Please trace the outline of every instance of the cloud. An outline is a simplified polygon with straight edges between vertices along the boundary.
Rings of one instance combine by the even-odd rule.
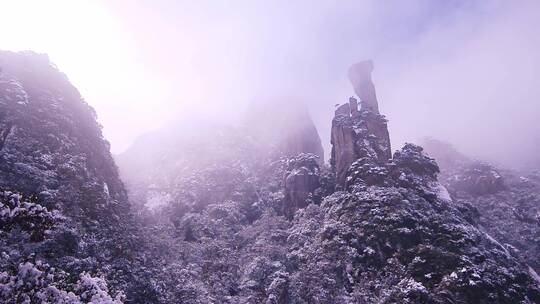
[[[39,50],[56,52],[62,70],[80,75],[75,83],[95,108],[115,152],[121,152],[140,134],[176,119],[192,118],[236,122],[249,103],[291,96],[307,104],[327,149],[334,103],[345,102],[354,93],[346,77],[347,66],[357,61],[370,58],[375,61],[374,79],[379,97],[381,111],[387,115],[394,147],[427,135],[450,141],[465,153],[514,166],[524,166],[537,155],[540,146],[538,117],[540,113],[539,102],[540,37],[537,33],[540,17],[540,5],[535,1],[430,1],[422,0],[386,2],[378,1],[247,1],[182,1],[162,0],[149,2],[120,0],[92,2],[94,9],[84,18],[76,18],[82,11],[67,7],[54,14],[73,20],[104,20],[114,25],[106,35],[86,35],[100,54],[109,49],[108,67],[95,68],[80,64],[92,53],[81,46],[70,53],[70,60],[61,60],[66,49],[56,44],[64,40],[53,32],[42,32],[39,41],[52,41],[50,45]],[[26,29],[39,27],[31,20],[24,19]],[[27,47],[32,49],[32,35],[21,35],[20,39],[28,39]],[[84,30],[92,29],[84,23]]]
[[[418,0],[388,4],[377,1],[302,1],[292,2],[240,1],[228,6],[219,2],[164,2],[152,11],[162,23],[153,31],[159,39],[146,51],[147,37],[140,36],[140,48],[147,52],[148,64],[153,65],[172,81],[178,79],[179,92],[192,79],[197,79],[197,98],[178,105],[178,111],[185,114],[192,108],[204,109],[235,121],[244,107],[251,102],[292,95],[308,105],[328,150],[330,123],[335,102],[345,102],[353,93],[345,74],[350,63],[367,58],[374,58],[376,66],[374,75],[382,110],[388,116],[394,147],[427,135],[450,141],[467,154],[513,166],[522,166],[538,152],[538,136],[539,94],[540,36],[535,32],[539,22],[539,5],[534,1],[455,1],[435,2]],[[139,22],[142,27],[152,27],[153,23]],[[161,54],[157,63],[151,54]],[[149,14],[148,8],[142,8],[139,13]],[[147,19],[133,15],[137,21]]]
[[[383,100],[389,103],[387,107],[395,142],[409,141],[423,135],[429,135],[453,142],[459,149],[473,156],[501,163],[505,165],[523,168],[538,160],[540,126],[536,123],[540,114],[540,79],[537,72],[540,68],[540,38],[536,31],[540,17],[540,6],[534,2],[492,2],[471,10],[460,10],[449,22],[433,27],[422,35],[419,41],[404,52],[397,73],[392,73],[393,67],[386,67],[380,72],[398,76],[385,78],[382,74]]]

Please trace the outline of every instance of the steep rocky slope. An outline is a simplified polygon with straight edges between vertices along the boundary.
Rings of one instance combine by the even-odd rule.
[[[0,133],[2,133],[0,170],[2,174],[0,182],[3,186],[13,188],[26,193],[39,194],[51,206],[61,208],[66,215],[79,217],[81,221],[99,219],[92,214],[98,212],[97,208],[110,204],[109,210],[119,204],[127,205],[127,196],[119,177],[113,160],[109,152],[109,144],[103,139],[100,127],[97,123],[95,113],[82,99],[79,93],[69,82],[66,77],[55,69],[46,56],[30,53],[14,53],[2,52],[0,56],[2,70],[0,87],[1,95]],[[78,205],[73,202],[86,202],[85,195],[100,195],[98,204]]]
[[[67,79],[44,55],[27,52],[20,53],[0,52],[0,182],[0,252],[3,257],[0,263],[0,303],[35,303],[40,299],[46,302],[65,303],[87,302],[94,298],[104,300],[111,299],[107,293],[107,279],[113,294],[128,289],[129,282],[128,275],[120,271],[129,264],[131,245],[136,241],[132,235],[134,228],[126,193],[109,150],[109,144],[104,140],[94,112]]]
[[[540,176],[538,171],[519,172],[507,169],[499,168],[487,163],[471,159],[455,150],[451,145],[434,139],[424,140],[425,149],[438,160],[444,160],[442,163],[441,182],[446,185],[454,199],[458,201],[467,201],[476,209],[477,221],[482,229],[501,242],[506,249],[514,255],[519,257],[536,271],[540,273]]]

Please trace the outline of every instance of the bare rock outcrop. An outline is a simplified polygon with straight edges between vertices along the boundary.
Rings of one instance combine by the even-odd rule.
[[[251,105],[248,109],[243,123],[247,133],[261,143],[262,149],[268,150],[273,154],[289,157],[294,157],[301,153],[311,153],[317,155],[319,164],[324,164],[324,151],[318,131],[309,113],[307,106],[295,99],[284,98],[279,100],[259,101]]]
[[[290,161],[288,173],[285,178],[285,203],[283,208],[283,212],[287,217],[292,218],[297,210],[306,207],[311,201],[312,196],[315,190],[320,187],[320,169],[318,163],[318,157],[313,154],[301,154]]]
[[[441,179],[451,193],[463,192],[469,195],[476,196],[489,195],[505,190],[506,186],[501,170],[490,164],[479,160],[471,159],[458,151],[450,144],[443,141],[432,138],[426,138],[421,142],[427,153],[437,161],[443,172]]]
[[[333,169],[336,174],[338,184],[345,185],[347,173],[351,164],[355,161],[361,158],[367,158],[376,163],[380,164],[384,164],[392,157],[390,141],[387,125],[387,120],[383,115],[379,114],[377,101],[373,84],[371,80],[371,73],[374,64],[370,61],[363,61],[352,66],[349,70],[349,77],[354,88],[361,101],[361,108],[359,111],[357,98],[351,97],[349,103],[339,106],[335,112],[335,116],[332,122],[331,139],[332,148],[331,163]]]

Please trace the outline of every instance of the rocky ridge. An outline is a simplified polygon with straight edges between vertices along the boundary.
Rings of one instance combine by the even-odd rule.
[[[424,141],[427,152],[441,162],[441,181],[448,189],[454,200],[459,201],[465,201],[475,208],[476,221],[482,229],[499,241],[505,248],[515,256],[521,259],[537,273],[540,272],[540,213],[540,180],[538,172],[522,172],[501,168],[488,163],[472,159],[456,151],[450,144],[434,139],[429,139]]]
[[[110,152],[108,142],[104,139],[94,111],[83,99],[77,90],[61,72],[51,63],[46,55],[29,52],[16,53],[0,51],[0,165],[0,253],[2,257],[0,264],[0,303],[35,303],[39,300],[52,303],[76,303],[101,300],[118,303],[124,298],[122,292],[130,294],[136,285],[132,271],[133,267],[134,245],[138,228],[131,214],[126,192]]]

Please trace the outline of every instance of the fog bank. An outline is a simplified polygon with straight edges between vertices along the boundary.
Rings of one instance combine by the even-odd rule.
[[[517,167],[539,166],[540,128],[536,121],[540,115],[540,76],[540,36],[535,32],[540,22],[540,4],[535,1],[414,1],[386,3],[378,1],[236,1],[125,1],[81,2],[83,10],[65,1],[54,2],[40,9],[44,14],[33,14],[34,26],[28,26],[29,20],[10,19],[17,9],[24,12],[24,3],[35,5],[36,1],[21,1],[19,7],[3,3],[1,49],[31,49],[47,53],[70,77],[91,105],[95,107],[100,121],[115,153],[125,150],[137,136],[178,120],[189,119],[214,120],[237,123],[250,103],[287,97],[307,104],[328,151],[330,124],[335,104],[344,102],[354,93],[346,77],[347,68],[354,62],[369,58],[375,61],[374,79],[382,113],[387,114],[394,150],[406,142],[429,136],[449,141],[466,154]],[[79,37],[71,29],[85,29],[86,35]],[[20,35],[12,34],[16,28],[22,28]],[[101,29],[98,35],[92,29]]]

